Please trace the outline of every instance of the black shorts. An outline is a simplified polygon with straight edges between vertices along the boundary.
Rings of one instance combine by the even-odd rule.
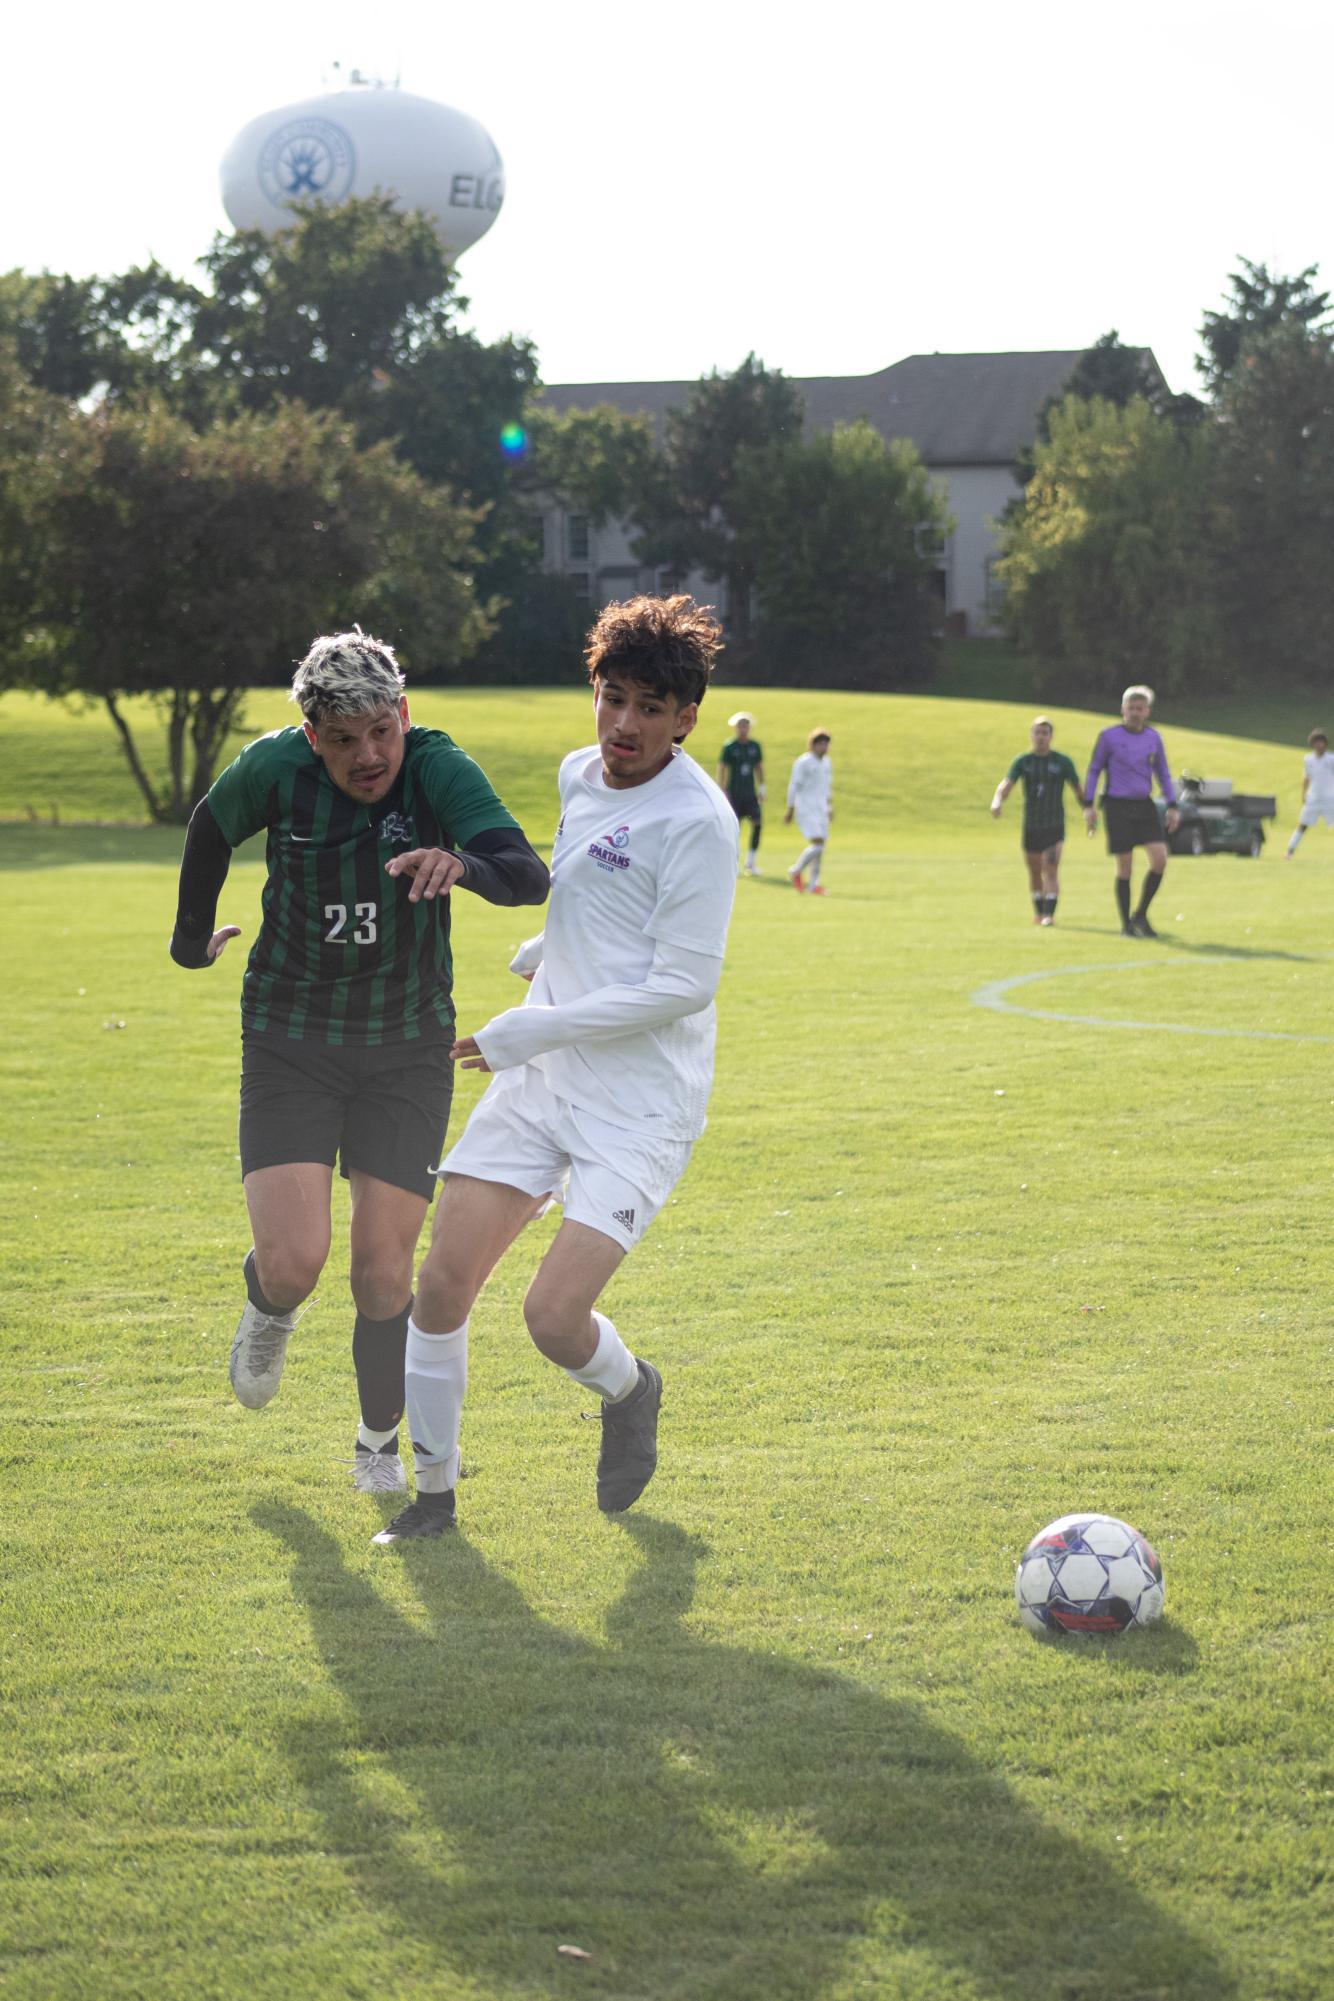
[[[1021,835],[1021,847],[1025,853],[1043,853],[1063,843],[1066,837],[1064,822],[1060,822],[1043,827],[1024,825]]]
[[[310,1161],[340,1166],[345,1177],[354,1169],[430,1199],[437,1181],[431,1170],[441,1159],[452,1097],[453,1065],[447,1041],[399,1043],[374,1047],[340,1047],[267,1035],[244,1035],[240,1103],[240,1147],[242,1176],[263,1167]]]
[[[760,802],[755,798],[739,801],[729,797],[729,801],[738,821],[746,820],[759,821],[761,817]]]
[[[1156,805],[1152,798],[1119,798],[1107,796],[1103,802],[1108,852],[1115,855],[1127,853],[1136,846],[1165,842],[1167,837]]]

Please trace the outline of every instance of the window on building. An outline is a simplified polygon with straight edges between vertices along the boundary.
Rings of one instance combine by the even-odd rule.
[[[586,564],[589,559],[590,542],[589,529],[589,517],[585,514],[572,514],[567,517],[567,560],[573,564]]]
[[[568,581],[578,597],[587,601],[591,600],[591,581],[590,572],[586,569],[570,570],[568,574]]]

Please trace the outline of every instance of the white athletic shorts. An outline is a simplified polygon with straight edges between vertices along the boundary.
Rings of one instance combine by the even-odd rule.
[[[802,813],[798,810],[795,816],[798,827],[803,837],[808,841],[816,840],[823,841],[828,838],[829,826],[829,818],[827,814]]]
[[[1328,826],[1334,826],[1334,799],[1321,797],[1309,797],[1302,805],[1299,824],[1304,828],[1315,826],[1322,817]]]
[[[461,1136],[439,1164],[438,1175],[458,1174],[515,1187],[535,1196],[548,1195],[563,1204],[566,1217],[612,1238],[627,1252],[640,1240],[685,1170],[693,1143],[643,1134],[611,1124],[553,1094],[535,1065],[523,1064],[495,1075],[472,1113]]]

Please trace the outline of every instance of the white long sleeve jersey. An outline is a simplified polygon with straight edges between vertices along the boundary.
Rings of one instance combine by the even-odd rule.
[[[685,1141],[702,1133],[713,1074],[716,993],[736,885],[735,817],[724,796],[695,762],[679,750],[662,772],[642,786],[614,789],[605,783],[600,752],[594,746],[568,755],[559,770],[561,813],[552,852],[550,901],[544,934],[521,948],[515,969],[537,968],[524,1004],[497,1016],[476,1038],[493,1072],[532,1061],[555,1095],[617,1126]]]
[[[833,772],[831,759],[827,753],[822,757],[809,750],[795,759],[791,772],[787,800],[803,830],[810,831],[823,821],[826,831],[832,804]]]

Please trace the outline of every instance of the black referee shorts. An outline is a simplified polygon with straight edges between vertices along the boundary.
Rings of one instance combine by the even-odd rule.
[[[345,1178],[355,1169],[430,1199],[437,1182],[431,1170],[441,1159],[451,1104],[454,1068],[447,1040],[391,1044],[375,1047],[336,1046],[269,1035],[243,1035],[240,1105],[240,1145],[242,1177],[259,1168],[310,1161],[340,1166]]]
[[[1129,853],[1135,846],[1166,842],[1167,837],[1156,805],[1152,798],[1120,798],[1106,796],[1103,803],[1108,852],[1114,855]]]

